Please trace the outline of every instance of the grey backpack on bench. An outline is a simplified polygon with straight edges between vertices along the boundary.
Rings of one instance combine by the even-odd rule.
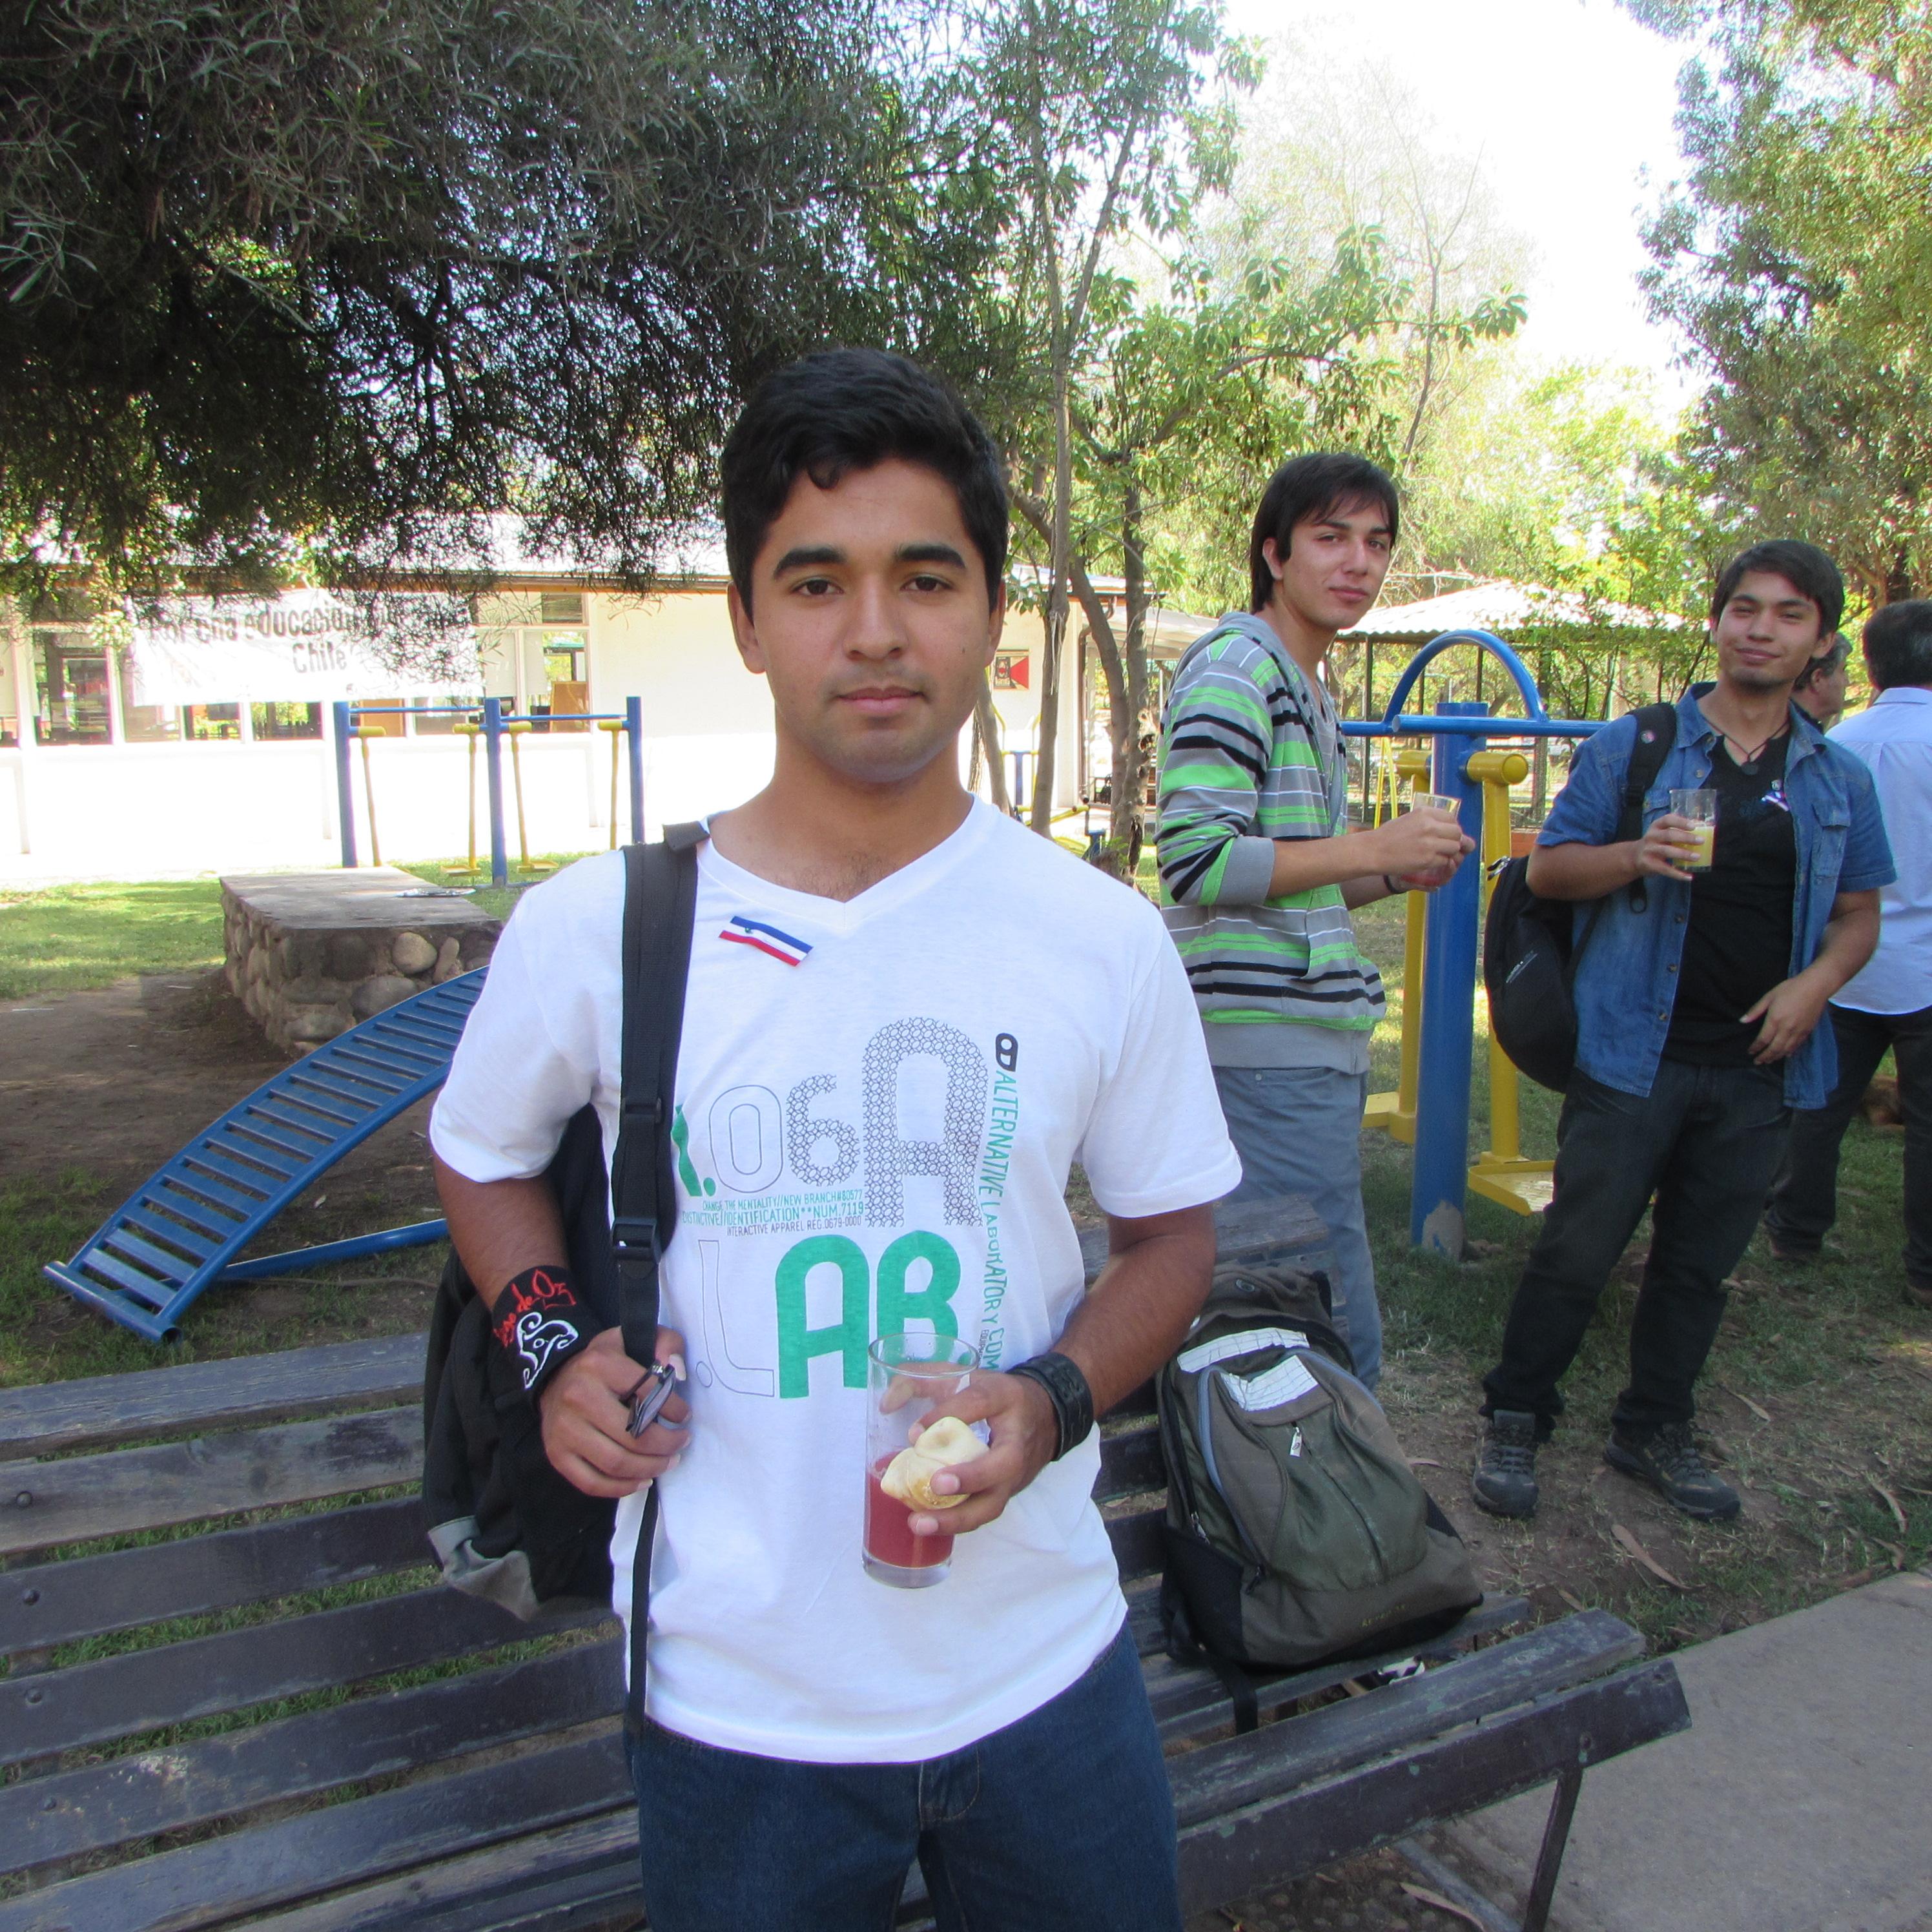
[[[1481,1600],[1482,1592],[1460,1540],[1413,1473],[1379,1405],[1347,1368],[1348,1354],[1330,1322],[1323,1281],[1299,1270],[1228,1265],[1217,1268],[1209,1299],[1186,1344],[1162,1370],[1157,1384],[1159,1423],[1168,1478],[1162,1617],[1171,1653],[1238,1665],[1295,1668],[1420,1641],[1448,1628]]]

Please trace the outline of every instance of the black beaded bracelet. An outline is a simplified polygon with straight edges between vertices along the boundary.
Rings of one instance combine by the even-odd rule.
[[[1044,1389],[1053,1406],[1058,1437],[1052,1460],[1058,1461],[1087,1438],[1094,1429],[1095,1420],[1091,1390],[1084,1372],[1070,1358],[1057,1352],[1048,1352],[1016,1366],[1009,1372],[1033,1380]]]

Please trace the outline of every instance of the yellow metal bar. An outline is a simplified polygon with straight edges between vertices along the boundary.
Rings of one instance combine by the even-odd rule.
[[[446,868],[453,874],[474,877],[477,873],[477,798],[476,781],[479,738],[482,728],[475,723],[459,723],[452,728],[455,734],[466,737],[468,742],[467,864]]]
[[[1547,1206],[1550,1197],[1552,1162],[1522,1159],[1520,1148],[1520,1076],[1497,1042],[1492,1028],[1489,1049],[1491,1144],[1469,1168],[1469,1185],[1473,1191],[1518,1214],[1529,1216]],[[1528,775],[1529,760],[1520,752],[1486,751],[1471,755],[1466,767],[1469,776],[1484,783],[1484,901],[1486,911],[1497,865],[1511,854],[1509,788]]]
[[[388,735],[382,728],[357,727],[354,734],[361,742],[372,866],[380,866],[382,864],[377,830],[369,741]]]
[[[611,750],[609,848],[614,850],[617,847],[618,808],[620,748],[617,735],[627,729],[627,724],[624,720],[600,720],[598,728],[610,734]]]
[[[1404,966],[1398,1090],[1370,1095],[1365,1107],[1364,1125],[1382,1128],[1403,1144],[1413,1144],[1420,1064],[1422,986],[1424,968],[1426,896],[1419,892],[1406,894]],[[1425,747],[1409,745],[1397,751],[1383,767],[1390,780],[1390,798],[1392,810],[1396,781],[1406,778],[1411,788],[1428,776],[1431,756]]]

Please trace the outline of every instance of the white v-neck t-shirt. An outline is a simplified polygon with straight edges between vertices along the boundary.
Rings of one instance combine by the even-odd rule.
[[[998,1369],[1051,1348],[1083,1294],[1083,1268],[1063,1190],[1077,1159],[1102,1210],[1139,1217],[1210,1202],[1239,1182],[1185,975],[1157,912],[1146,899],[977,802],[946,841],[849,902],[776,886],[703,847],[674,1120],[680,1219],[662,1269],[662,1319],[686,1336],[693,1439],[662,1486],[652,1576],[647,1709],[660,1724],[706,1743],[767,1756],[826,1762],[917,1761],[960,1748],[1027,1714],[1075,1682],[1118,1630],[1125,1610],[1110,1544],[1090,1494],[1100,1465],[1097,1434],[1040,1474],[995,1522],[958,1538],[946,1581],[919,1592],[882,1586],[862,1570],[866,1346],[878,1333],[950,1324]],[[584,860],[526,896],[503,933],[432,1119],[436,1154],[476,1181],[536,1176],[547,1166],[568,1118],[593,1101],[614,1149],[619,1092],[623,861],[615,854]],[[612,1546],[617,1610],[627,1616],[640,1498],[621,1503]]]

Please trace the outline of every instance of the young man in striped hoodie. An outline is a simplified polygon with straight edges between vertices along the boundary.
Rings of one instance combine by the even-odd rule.
[[[1225,1115],[1244,1172],[1234,1199],[1293,1192],[1307,1196],[1330,1231],[1340,1314],[1359,1376],[1372,1389],[1380,1377],[1381,1322],[1360,1194],[1359,1130],[1367,1088],[1370,1037],[1384,1008],[1378,971],[1356,946],[1348,908],[1409,890],[1434,890],[1450,878],[1473,844],[1444,814],[1413,812],[1369,830],[1348,829],[1346,769],[1337,716],[1321,675],[1337,632],[1359,621],[1378,596],[1399,528],[1394,482],[1377,465],[1351,454],[1319,454],[1286,462],[1269,482],[1257,512],[1250,544],[1251,610],[1227,615],[1181,658],[1163,720],[1158,837],[1165,914],[1201,1011]]]

